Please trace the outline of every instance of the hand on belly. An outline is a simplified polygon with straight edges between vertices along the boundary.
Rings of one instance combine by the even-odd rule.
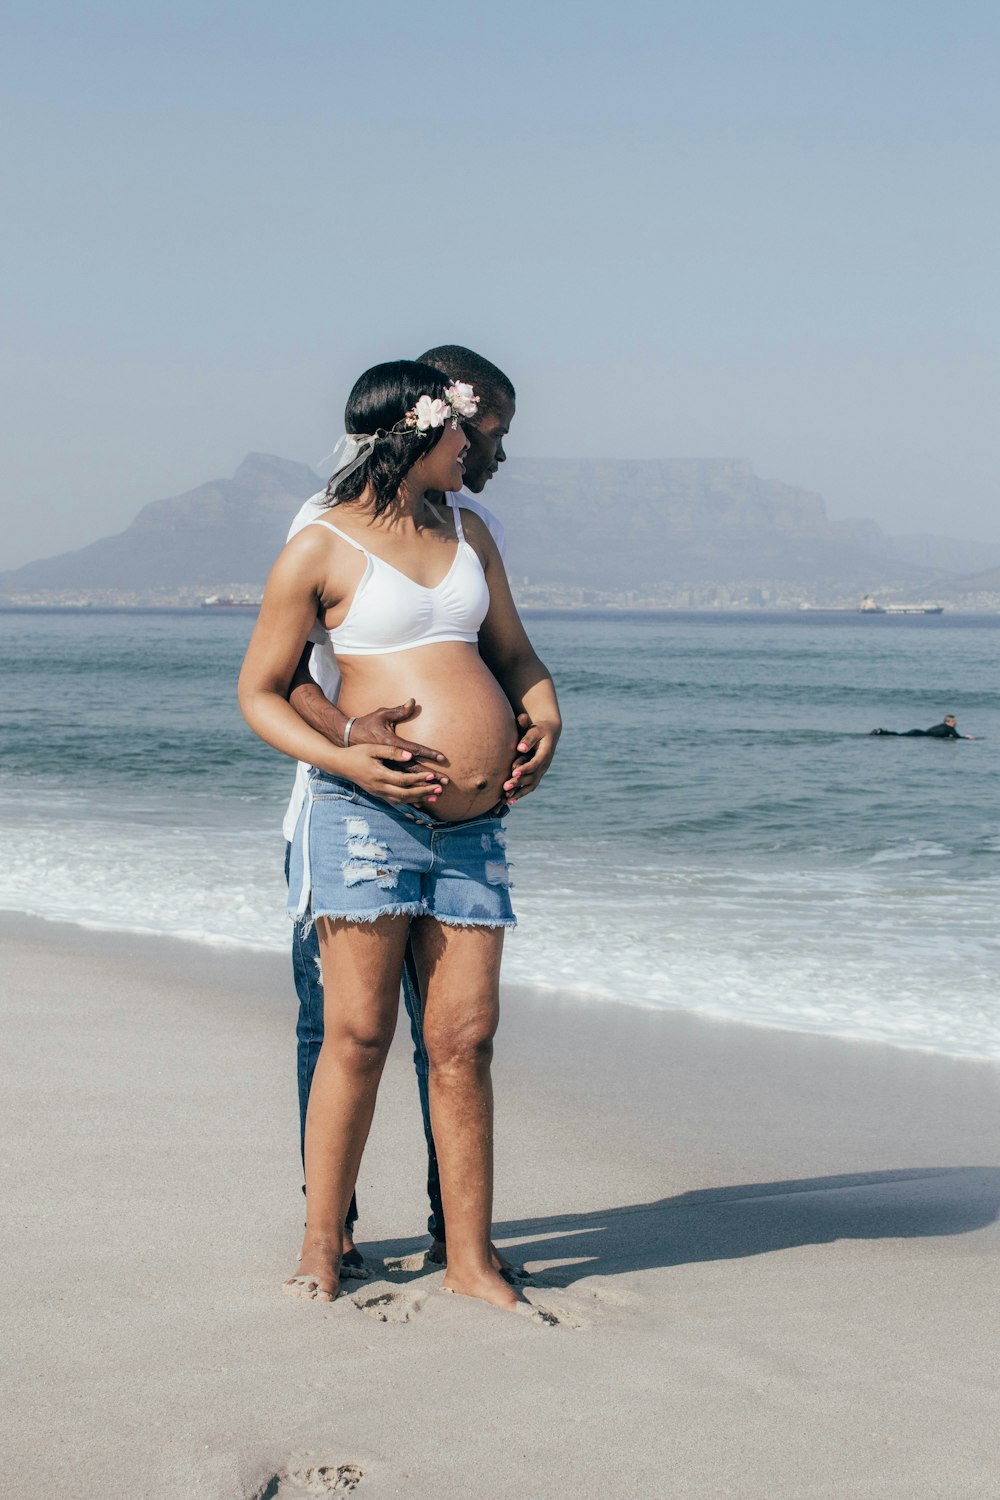
[[[503,783],[508,779],[515,752],[516,734],[504,737],[492,753],[476,757],[455,753],[449,756],[444,768],[448,781],[442,793],[428,810],[433,816],[446,821],[461,821],[487,812],[499,802],[503,794]]]
[[[447,758],[442,768],[449,779],[443,791],[429,811],[441,820],[458,821],[477,816],[490,810],[502,797],[503,783],[508,779],[516,750],[517,728],[510,705],[498,687],[496,695],[471,694],[465,703],[423,704],[419,721],[423,740],[441,750]]]
[[[442,769],[449,780],[433,807],[423,803],[428,813],[444,821],[459,821],[485,814],[500,800],[515,757],[518,731],[510,703],[474,647],[455,642],[376,658],[354,658],[343,662],[344,682],[339,705],[349,715],[370,712],[373,704],[399,702],[414,697],[419,710],[398,732],[438,749],[447,759],[430,769]]]

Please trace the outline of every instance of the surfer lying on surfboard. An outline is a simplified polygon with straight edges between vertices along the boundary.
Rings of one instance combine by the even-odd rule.
[[[956,726],[956,717],[952,715],[946,715],[942,722],[927,729],[912,729],[908,731],[895,731],[883,728],[876,728],[869,733],[875,736],[918,737],[930,737],[938,739],[967,740],[973,740],[973,736],[959,733]]]

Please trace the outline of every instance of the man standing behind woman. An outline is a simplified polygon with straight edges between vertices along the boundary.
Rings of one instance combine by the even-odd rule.
[[[289,910],[300,922],[317,925],[326,991],[325,1035],[310,1093],[305,1142],[307,1225],[297,1273],[285,1285],[292,1294],[329,1301],[338,1294],[343,1232],[395,1023],[406,948],[411,943],[424,1003],[431,1117],[449,1233],[445,1288],[514,1309],[520,1301],[490,1258],[493,1165],[491,1055],[499,1011],[499,969],[505,928],[514,925],[501,812],[513,781],[511,766],[523,741],[515,716],[525,713],[555,739],[561,719],[551,678],[523,630],[495,542],[479,516],[454,501],[439,509],[434,499],[461,490],[470,443],[462,422],[477,415],[479,399],[472,386],[420,362],[394,361],[366,370],[351,391],[327,496],[337,522],[319,517],[288,542],[270,574],[240,678],[240,700],[247,722],[273,747],[309,765],[307,793],[292,842]],[[435,762],[424,797],[390,800],[365,790],[387,747],[350,741],[356,718],[404,698],[410,687],[419,706]],[[339,747],[307,725],[288,702],[294,673],[319,617],[344,677],[339,706],[349,715]]]
[[[419,363],[441,369],[451,380],[472,385],[480,399],[477,413],[463,423],[469,442],[460,504],[482,518],[503,558],[505,554],[505,530],[497,517],[476,499],[505,460],[504,442],[515,414],[515,392],[512,382],[496,365],[463,346],[438,346],[419,356]],[[434,805],[434,780],[426,768],[437,763],[437,750],[397,735],[396,728],[419,712],[412,699],[400,705],[386,706],[353,720],[349,743],[383,745],[391,765],[373,762],[373,780],[364,789],[394,805]],[[299,1005],[297,1032],[297,1071],[301,1141],[304,1153],[305,1120],[313,1076],[324,1038],[324,994],[317,931],[295,926],[293,941],[293,974]],[[326,632],[317,629],[302,658],[290,692],[290,702],[304,721],[336,745],[343,745],[347,718],[336,706],[341,678]],[[412,951],[408,946],[404,971],[403,993],[410,1024],[428,1162],[429,1232],[432,1240],[427,1259],[440,1264],[447,1262],[446,1229],[428,1099],[428,1057],[423,1034],[423,999]],[[553,726],[531,725],[524,715],[519,721],[522,737],[505,793],[510,803],[534,789],[550,764],[559,733]],[[352,1235],[359,1211],[353,1196],[344,1227],[342,1276],[368,1274]],[[305,793],[306,771],[300,764],[283,826],[289,848]],[[329,511],[322,492],[305,502],[291,525],[289,538]],[[511,1280],[518,1274],[492,1246],[494,1265]]]

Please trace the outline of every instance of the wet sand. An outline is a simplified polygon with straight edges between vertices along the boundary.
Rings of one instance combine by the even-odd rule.
[[[440,1271],[422,1269],[424,1160],[415,1083],[402,1029],[390,1058],[361,1178],[359,1244],[381,1270],[327,1307],[281,1297],[301,1232],[292,988],[282,959],[7,918],[0,919],[3,1050],[3,1272],[5,1480],[9,1495],[110,1500],[284,1500],[328,1492],[418,1500],[596,1500],[605,1497],[838,1497],[961,1500],[1000,1493],[1000,1298],[1000,1068],[992,1064],[510,991],[497,1048],[497,1240],[536,1277],[527,1295],[561,1320],[553,1329],[439,1293]]]

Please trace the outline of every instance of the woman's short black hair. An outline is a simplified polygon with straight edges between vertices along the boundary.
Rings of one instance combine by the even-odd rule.
[[[422,394],[440,398],[451,382],[447,375],[430,365],[414,361],[400,360],[380,364],[366,371],[356,382],[348,398],[345,414],[345,431],[350,434],[376,435],[376,444],[366,461],[339,483],[332,478],[325,494],[329,505],[357,500],[368,484],[372,487],[376,514],[381,514],[394,499],[408,470],[439,441],[445,428],[440,427],[421,432],[403,426],[404,419]]]

